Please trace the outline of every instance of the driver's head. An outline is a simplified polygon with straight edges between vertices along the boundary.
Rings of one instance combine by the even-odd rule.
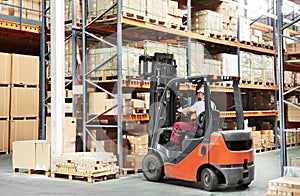
[[[200,100],[204,100],[204,88],[202,87],[197,91],[198,97]]]

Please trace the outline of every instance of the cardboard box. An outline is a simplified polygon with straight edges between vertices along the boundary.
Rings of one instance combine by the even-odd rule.
[[[76,125],[77,127],[76,119],[72,117],[65,117],[65,121],[64,140],[64,152],[71,153],[71,152],[75,152],[76,145]],[[51,117],[46,117],[46,139],[47,141],[51,141]]]
[[[293,166],[300,167],[300,157],[292,157],[290,160],[290,166]]]
[[[1,96],[0,103],[0,118],[8,118],[9,116],[10,97],[10,88],[8,87],[0,87],[0,98]]]
[[[9,151],[8,147],[9,133],[9,121],[5,120],[4,121],[0,121],[0,152],[7,152]]]
[[[50,171],[51,167],[51,159],[50,142],[43,140],[29,140],[27,141],[17,141],[13,142],[13,168],[33,169],[38,170]]]
[[[107,97],[107,94],[104,92],[93,92],[89,93],[89,113],[92,114],[98,114],[105,111],[105,101]]]
[[[37,85],[39,84],[39,65],[40,67],[39,57],[37,56],[22,55],[16,54],[12,54],[12,83],[15,84]]]
[[[37,88],[30,88],[15,87],[11,88],[11,116],[14,117],[37,117],[39,114],[39,102],[40,104],[39,97],[39,89]]]
[[[0,71],[1,69],[0,76],[0,84],[10,84],[11,80],[11,54],[1,53],[0,54]]]
[[[32,140],[36,140],[38,139],[39,131],[39,123],[38,119],[33,119],[31,120],[11,120],[10,123],[10,150],[12,150],[12,143],[15,141]]]

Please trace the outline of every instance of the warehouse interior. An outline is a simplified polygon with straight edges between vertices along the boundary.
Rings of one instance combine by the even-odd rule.
[[[1,0],[0,5],[0,56],[1,60],[0,93],[3,97],[0,102],[0,174],[5,179],[0,185],[8,196],[20,193],[46,195],[78,193],[123,195],[127,194],[136,195],[171,194],[190,195],[200,194],[207,195],[300,195],[300,155],[300,111],[299,99],[300,73],[299,24],[300,2],[296,0],[261,0],[257,1],[243,0],[116,0],[65,0],[60,2],[53,0]],[[158,82],[165,81],[165,87],[172,78],[205,75],[226,76],[238,76],[239,87],[238,96],[241,100],[243,115],[237,112],[236,89],[229,81],[208,82],[211,99],[215,102],[220,115],[216,132],[239,132],[241,127],[236,120],[243,122],[243,129],[251,134],[252,147],[247,152],[254,161],[255,169],[254,180],[245,187],[238,186],[226,187],[221,185],[212,193],[203,189],[201,183],[189,182],[188,178],[172,178],[164,179],[162,183],[154,183],[145,176],[143,165],[146,156],[155,146],[150,131],[154,119],[152,111],[158,108],[153,102],[153,95],[154,73],[165,73],[158,67],[151,69],[158,53],[165,58],[171,58],[176,70],[174,77],[163,75]],[[195,87],[194,83],[178,87],[183,92]],[[248,160],[247,160],[240,164],[247,170]],[[46,189],[38,187],[39,183],[50,186]],[[171,124],[167,113],[164,123]],[[220,166],[223,152],[211,150],[219,153]],[[166,107],[164,113],[174,112]]]

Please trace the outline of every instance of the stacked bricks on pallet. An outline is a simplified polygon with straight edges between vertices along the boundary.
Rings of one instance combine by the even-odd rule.
[[[39,57],[35,56],[12,54],[12,64],[11,87],[11,98],[10,119],[11,117],[10,126],[10,147],[12,144],[12,142],[22,140],[34,140],[38,139],[38,135],[39,131],[38,127],[39,119],[38,121],[39,109]]]
[[[123,0],[122,3],[122,11],[123,16],[141,20],[145,20],[146,12],[146,0]],[[88,1],[88,17],[93,18],[101,14],[117,2],[116,0],[106,0],[102,1],[96,0],[92,0]],[[114,7],[109,13],[108,11],[108,16],[109,16],[115,19],[116,17],[117,11],[117,7]]]
[[[143,54],[143,50],[124,46],[122,49],[122,74],[126,76],[138,76],[139,64],[139,56]],[[90,70],[91,70],[98,66],[103,62],[107,60],[117,53],[117,49],[114,47],[112,48],[92,48],[88,51],[89,55],[88,61],[89,69]],[[117,74],[117,58],[113,58],[113,59],[95,71],[92,75],[92,77],[111,76],[116,76]]]
[[[204,66],[204,45],[198,42],[192,42],[191,47],[191,75],[194,76],[198,75],[202,75],[203,73],[202,67]]]
[[[96,180],[102,180],[110,176],[115,179],[118,178],[118,171],[117,160],[116,156],[111,153],[99,152],[98,153],[94,152],[93,153],[87,152],[82,152],[78,153],[64,153],[60,156],[54,158],[53,162],[56,166],[56,170],[52,172],[52,177],[56,177],[60,174],[67,175],[71,180],[75,177],[81,178],[86,177],[88,182],[93,182]]]
[[[220,61],[222,65],[221,64],[222,70],[222,75],[233,76],[238,76],[238,57],[237,55],[222,53],[214,56],[216,59]]]
[[[237,32],[238,24],[237,26],[238,20],[238,16],[237,9],[238,11],[237,5],[227,2],[222,2],[213,10],[215,11],[221,15],[222,21],[222,35],[226,37],[237,38]]]
[[[64,128],[65,126],[64,133],[64,152],[69,153],[75,152],[76,142],[76,119],[72,117],[65,117],[64,122]],[[47,141],[51,141],[51,117],[46,117],[46,139]]]
[[[217,35],[221,35],[222,33],[222,17],[219,13],[209,10],[204,10],[200,11],[193,13],[192,18],[192,31],[196,33],[209,36],[211,34]]]

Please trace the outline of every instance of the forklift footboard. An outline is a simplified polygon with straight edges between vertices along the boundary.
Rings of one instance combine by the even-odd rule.
[[[223,173],[224,176],[226,181],[226,185],[236,185],[249,184],[254,178],[254,173],[255,167],[253,163],[252,165],[248,165],[247,169],[244,168],[243,165],[234,165],[230,167],[226,166],[219,166],[219,170]]]

